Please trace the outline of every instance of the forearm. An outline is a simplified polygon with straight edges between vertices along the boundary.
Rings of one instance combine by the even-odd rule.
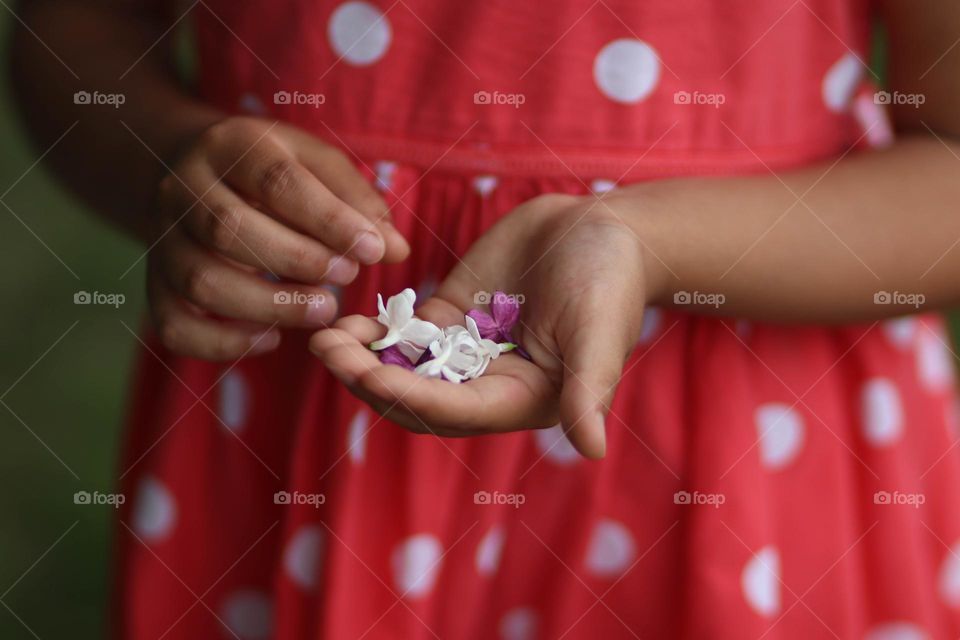
[[[133,11],[130,3],[35,0],[23,3],[17,12],[29,28],[19,25],[12,44],[12,70],[18,101],[26,122],[46,159],[70,187],[121,228],[141,238],[146,236],[148,215],[157,182],[170,162],[186,142],[221,117],[180,88],[168,52],[169,35],[157,44],[167,25],[144,9]],[[78,91],[122,96],[123,104],[75,104],[74,95]]]
[[[651,304],[682,307],[692,311],[776,321],[833,323],[871,320],[916,311],[915,302],[922,301],[922,310],[940,309],[960,302],[960,169],[960,146],[927,136],[904,139],[885,151],[852,154],[836,163],[830,162],[776,176],[766,173],[752,177],[709,179],[679,179],[630,187],[620,191],[616,207],[646,245]],[[676,304],[675,295],[680,292],[722,295],[700,299],[708,304]],[[890,304],[874,301],[878,291],[908,295]]]

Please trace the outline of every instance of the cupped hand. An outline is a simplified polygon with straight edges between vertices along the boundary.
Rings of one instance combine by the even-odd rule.
[[[464,323],[464,312],[477,307],[478,292],[503,291],[521,301],[520,321],[512,334],[531,356],[531,361],[510,352],[495,359],[482,377],[459,384],[422,377],[399,366],[383,364],[367,346],[386,332],[373,318],[350,316],[313,336],[310,347],[340,381],[382,415],[413,431],[448,436],[476,435],[552,426],[559,421],[572,444],[586,457],[603,457],[605,450],[604,422],[625,362],[638,339],[651,267],[640,240],[626,223],[625,201],[611,195],[599,201],[592,197],[549,195],[533,199],[507,215],[477,241],[416,315],[440,326]]]
[[[280,342],[279,327],[317,328],[330,322],[336,315],[336,300],[323,285],[344,285],[355,279],[360,265],[403,260],[410,250],[405,240],[392,225],[386,203],[340,151],[293,127],[256,118],[227,118],[203,133],[160,184],[157,201],[156,245],[148,257],[147,287],[151,312],[164,345],[178,354],[214,360],[227,360],[271,350]]]

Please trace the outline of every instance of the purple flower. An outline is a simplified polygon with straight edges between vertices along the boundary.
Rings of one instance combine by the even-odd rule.
[[[519,318],[519,303],[516,297],[508,295],[501,291],[495,291],[490,304],[491,315],[477,309],[470,310],[466,315],[476,322],[481,337],[496,342],[512,342],[511,333]]]
[[[397,345],[392,345],[379,352],[380,361],[385,364],[389,364],[398,365],[408,370],[414,370],[415,368],[414,364],[403,354]]]

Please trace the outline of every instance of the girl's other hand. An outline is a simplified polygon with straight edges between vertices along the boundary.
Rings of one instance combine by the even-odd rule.
[[[274,349],[281,339],[277,327],[317,328],[331,321],[336,315],[336,298],[320,285],[346,285],[355,278],[361,265],[404,260],[410,248],[391,222],[387,205],[342,152],[290,126],[252,118],[228,118],[206,130],[161,182],[157,198],[156,243],[148,258],[148,292],[151,311],[164,345],[178,354],[213,360],[229,360]],[[297,283],[270,282],[263,274]]]
[[[366,345],[383,335],[384,329],[373,319],[357,315],[342,319],[333,328],[316,333],[310,346],[332,373],[378,412],[412,431],[450,436],[473,435],[551,426],[560,421],[573,445],[587,457],[601,457],[605,450],[604,422],[625,362],[638,339],[644,305],[659,268],[646,254],[641,241],[617,213],[618,200],[611,195],[598,204],[594,199],[560,195],[541,196],[520,206],[479,239],[431,298],[418,309],[418,316],[440,325],[463,324],[463,313],[476,306],[476,292],[500,290],[523,298],[520,321],[513,334],[532,357],[532,363],[510,352],[493,361],[483,377],[458,385],[438,379],[426,379],[400,367],[382,364]]]

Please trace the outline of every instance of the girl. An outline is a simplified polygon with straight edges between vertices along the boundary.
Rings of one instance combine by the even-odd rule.
[[[960,634],[960,478],[952,362],[943,323],[933,315],[909,315],[958,302],[960,165],[960,7],[945,1],[818,0],[708,3],[685,0],[454,3],[441,0],[205,0],[192,4],[37,1],[25,3],[16,44],[18,86],[37,136],[64,177],[122,227],[143,238],[153,327],[145,335],[120,483],[132,498],[118,520],[116,630],[120,638],[334,638],[947,638]],[[532,356],[502,355],[479,380],[456,385],[383,364],[364,346],[385,332],[369,315],[377,293],[393,294],[414,286],[423,318],[448,325],[501,290],[522,308],[513,336]],[[172,73],[170,32],[184,20],[194,24],[200,71],[195,96]],[[880,92],[866,63],[877,16],[889,34],[888,87]]]

